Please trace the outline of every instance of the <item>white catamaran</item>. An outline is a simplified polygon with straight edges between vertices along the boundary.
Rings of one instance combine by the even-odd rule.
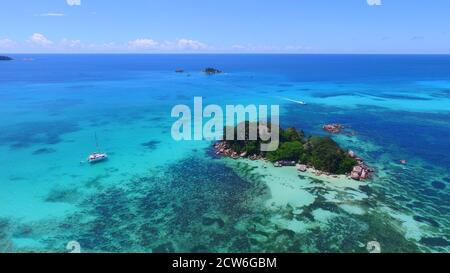
[[[98,152],[94,152],[88,156],[87,161],[90,163],[96,163],[108,159],[108,155],[105,153]],[[95,138],[97,150],[99,150],[98,147],[98,143],[97,136],[95,133]]]

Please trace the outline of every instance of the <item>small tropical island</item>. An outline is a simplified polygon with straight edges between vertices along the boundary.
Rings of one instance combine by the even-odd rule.
[[[6,56],[0,56],[0,61],[9,61],[13,60],[13,58]]]
[[[209,68],[205,68],[203,71],[205,74],[210,75],[218,74],[223,73],[222,71],[211,67],[207,67]]]
[[[223,140],[214,144],[215,151],[216,155],[226,156],[234,159],[245,158],[252,160],[265,160],[273,163],[275,167],[292,166],[296,166],[299,171],[304,172],[308,169],[312,169],[328,175],[347,175],[355,180],[364,180],[369,178],[373,170],[368,167],[361,158],[357,157],[354,152],[345,150],[338,145],[332,138],[324,136],[306,136],[304,132],[295,128],[279,129],[279,145],[277,150],[268,152],[261,152],[261,144],[266,142],[259,140],[248,140],[249,122],[245,122],[246,134],[245,140]],[[236,136],[238,126],[234,127]]]

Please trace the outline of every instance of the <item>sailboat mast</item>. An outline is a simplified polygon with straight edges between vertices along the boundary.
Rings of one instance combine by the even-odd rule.
[[[95,139],[97,151],[99,148],[97,136],[96,132],[95,135]]]

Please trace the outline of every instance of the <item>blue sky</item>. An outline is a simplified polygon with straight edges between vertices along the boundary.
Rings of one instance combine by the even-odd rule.
[[[108,53],[115,52],[138,53],[194,52],[203,53],[223,52],[240,53],[442,53],[450,53],[450,0],[234,0],[45,0],[2,0],[0,20],[0,53],[28,53],[51,52],[59,53],[98,52]]]

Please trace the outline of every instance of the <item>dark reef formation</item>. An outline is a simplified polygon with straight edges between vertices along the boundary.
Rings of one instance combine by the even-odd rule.
[[[52,148],[41,148],[36,150],[31,154],[36,155],[40,155],[54,153],[56,150]]]
[[[155,150],[160,143],[161,143],[160,141],[150,140],[150,141],[140,144],[150,150]]]
[[[220,161],[210,160],[202,156],[186,158],[147,176],[138,176],[119,185],[105,185],[94,192],[86,191],[76,191],[74,187],[63,188],[58,185],[45,199],[49,202],[67,202],[77,206],[77,211],[61,219],[25,223],[13,222],[0,218],[0,251],[36,252],[44,250],[51,252],[66,252],[65,245],[75,238],[81,245],[84,252],[260,252],[366,252],[365,246],[359,246],[360,242],[367,242],[376,238],[383,247],[383,252],[418,252],[414,243],[407,241],[397,229],[389,225],[390,219],[386,214],[349,215],[334,202],[321,196],[328,193],[320,183],[307,189],[315,197],[315,201],[303,209],[300,214],[294,212],[294,208],[289,204],[274,211],[268,210],[265,205],[270,196],[270,192],[255,168],[242,161],[235,161],[236,169],[231,169]],[[279,215],[283,220],[290,221],[295,220],[316,226],[299,233],[281,225],[270,222],[274,215]],[[38,240],[43,247],[15,248],[12,242],[13,237],[34,239],[43,235],[53,234]],[[321,225],[313,212],[318,209],[326,210],[340,215],[327,225]],[[435,245],[445,245],[444,240],[429,239],[423,242]],[[375,200],[369,199],[367,205],[371,207],[375,206]]]

